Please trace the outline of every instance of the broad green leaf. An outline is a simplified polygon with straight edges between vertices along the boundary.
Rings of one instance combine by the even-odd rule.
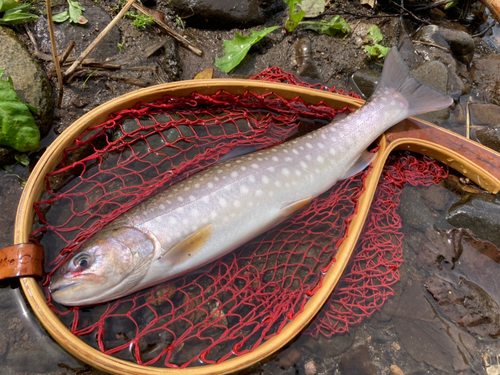
[[[82,12],[86,10],[85,9],[78,1],[74,0],[67,0],[67,1],[69,5],[69,12],[70,22],[75,23],[81,24],[85,24],[89,21],[84,17],[83,18]]]
[[[25,5],[21,5],[15,8],[13,8],[5,12],[5,15],[15,13],[26,13],[30,10],[31,6],[28,4],[23,4]]]
[[[326,34],[331,36],[335,36],[338,33],[346,34],[351,32],[351,27],[347,23],[342,16],[337,15],[328,20],[312,21],[304,21],[300,23],[306,27],[304,28],[318,32],[320,34]]]
[[[10,76],[7,81],[1,78],[5,69],[0,69],[0,145],[9,146],[21,152],[33,151],[37,149],[39,145],[40,135],[39,130],[30,111],[29,107],[22,102],[13,87],[13,83]]]
[[[275,27],[270,27],[258,32],[251,30],[251,35],[247,37],[243,36],[239,33],[235,33],[236,37],[231,40],[224,40],[223,44],[224,46],[225,56],[221,58],[216,58],[215,64],[220,70],[227,73],[237,66],[244,58],[246,56],[252,45],[258,42],[267,35],[273,31],[279,28],[279,26],[273,26]]]
[[[70,17],[67,11],[63,11],[63,12],[56,14],[52,16],[52,20],[57,23],[61,23],[67,21],[69,18]]]
[[[0,18],[0,24],[12,25],[24,23],[26,21],[32,21],[38,19],[38,16],[37,16],[33,14],[25,13],[13,13],[9,14],[5,14],[4,17]]]
[[[384,38],[380,30],[376,25],[371,25],[367,32],[368,33],[367,38],[373,42],[374,44],[377,43],[381,42],[383,39]]]
[[[376,42],[373,46],[369,46],[369,45],[364,46],[365,50],[373,57],[376,58],[380,58],[384,57],[389,53],[390,49],[389,47],[385,47],[377,43]]]
[[[20,6],[19,2],[15,0],[0,0],[0,12],[4,12],[17,7]]]
[[[297,6],[301,5],[301,1],[299,0],[285,0],[286,5],[287,4],[289,11],[289,16],[286,22],[286,23],[285,27],[288,32],[292,32],[298,25],[300,21],[304,18],[305,14],[305,11],[297,11]]]
[[[305,17],[307,18],[311,18],[316,17],[323,13],[325,9],[326,1],[324,0],[301,0],[301,9],[306,12],[305,13]]]

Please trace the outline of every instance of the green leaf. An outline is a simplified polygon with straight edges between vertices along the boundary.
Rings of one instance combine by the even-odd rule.
[[[377,43],[373,45],[375,46],[370,46],[368,45],[364,46],[365,49],[372,57],[376,58],[380,58],[384,57],[389,53],[390,49],[389,47],[385,47]]]
[[[452,7],[457,5],[459,2],[459,0],[454,0],[452,1],[448,3],[447,2],[444,8],[446,10]]]
[[[235,33],[236,37],[231,40],[224,40],[223,44],[224,46],[225,56],[221,58],[216,58],[215,64],[220,70],[227,73],[237,66],[244,58],[247,54],[251,47],[271,32],[279,28],[279,26],[273,26],[275,27],[270,27],[258,32],[251,30],[251,35],[247,37],[243,36],[239,33]]]
[[[16,161],[23,165],[24,166],[28,166],[30,162],[28,156],[25,154],[16,154],[15,157]]]
[[[328,20],[312,21],[304,21],[300,23],[306,27],[304,28],[318,32],[320,34],[326,34],[331,36],[335,36],[338,33],[346,34],[351,32],[351,27],[347,23],[342,16],[337,15]]]
[[[20,5],[18,1],[14,0],[0,0],[0,12],[4,12],[17,7]]]
[[[376,25],[373,25],[368,29],[367,34],[368,32],[367,38],[373,42],[374,44],[382,41],[384,37],[380,30]]]
[[[27,13],[31,8],[32,7],[28,4],[25,4],[9,10],[5,12],[5,15],[13,13]]]
[[[61,23],[67,21],[70,17],[67,11],[63,11],[63,12],[56,14],[52,16],[52,20],[57,23]]]
[[[25,13],[13,13],[9,14],[5,14],[4,17],[0,18],[0,24],[12,25],[24,23],[26,21],[32,21],[38,19],[38,16],[37,16],[33,14]]]
[[[320,14],[324,12],[326,4],[326,0],[301,0],[301,9],[306,12],[305,13],[305,17],[307,18],[311,18],[319,16]]]
[[[69,5],[69,12],[70,22],[75,23],[81,24],[85,24],[89,21],[84,17],[83,18],[82,12],[86,10],[85,9],[78,1],[74,0],[67,0],[67,1]]]
[[[302,5],[300,0],[285,0],[286,5],[287,4],[289,11],[289,16],[286,22],[286,23],[285,27],[288,32],[292,32],[298,25],[300,21],[304,18],[305,14],[305,11],[300,11],[296,12],[297,8],[298,5]]]
[[[13,87],[12,77],[8,77],[8,80],[1,79],[4,69],[0,69],[0,145],[9,146],[21,152],[33,151],[37,149],[39,145],[40,135],[39,130],[30,111],[29,107],[22,102]]]

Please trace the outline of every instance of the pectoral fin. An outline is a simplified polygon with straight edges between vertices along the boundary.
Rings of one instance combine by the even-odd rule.
[[[175,245],[166,253],[160,257],[160,262],[174,263],[178,263],[182,262],[191,257],[195,255],[195,253],[201,249],[211,236],[213,231],[213,224],[209,224],[182,239],[179,243]]]
[[[365,150],[355,162],[351,165],[349,169],[344,172],[344,174],[341,179],[346,179],[355,175],[362,171],[376,159],[377,153],[371,153]]]
[[[311,202],[312,198],[311,196],[307,196],[294,201],[288,203],[281,208],[281,217],[285,218],[289,216],[290,216],[304,207]]]

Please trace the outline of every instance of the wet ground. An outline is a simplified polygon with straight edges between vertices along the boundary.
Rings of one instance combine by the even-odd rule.
[[[451,188],[457,184],[453,181],[445,186],[421,187],[406,187],[401,198],[400,214],[403,219],[404,244],[403,249],[405,261],[400,269],[401,280],[395,287],[395,294],[381,310],[345,334],[316,339],[303,334],[276,356],[243,372],[247,374],[485,374],[500,374],[500,342],[495,338],[500,331],[499,313],[500,291],[494,275],[498,275],[498,249],[451,226],[446,219],[450,208],[467,194]],[[205,52],[201,58],[167,39],[167,46],[145,58],[144,50],[164,40],[164,36],[153,26],[138,31],[129,21],[121,21],[107,48],[97,49],[94,56],[98,60],[120,65],[120,72],[93,73],[92,68],[66,85],[62,108],[57,110],[53,128],[42,142],[43,149],[77,118],[104,102],[142,86],[182,79],[191,79],[200,71],[212,67],[215,54],[222,55],[222,40],[231,38],[234,31],[202,30],[187,27],[186,34]],[[356,39],[356,32],[345,40],[324,35],[312,37],[302,30],[291,36],[279,31],[263,41],[229,77],[247,77],[275,64],[308,80],[351,91],[349,76],[360,68],[380,70],[362,51]],[[25,302],[17,281],[0,282],[0,355],[4,374],[97,374],[101,372],[80,362],[68,354],[50,338]],[[500,27],[497,23],[483,36],[474,39],[476,46],[473,64],[464,82],[476,91],[466,93],[486,93],[489,103],[498,106]],[[0,220],[3,230],[0,236],[0,247],[11,245],[17,203],[23,190],[22,183],[29,177],[29,168],[17,164],[9,171],[0,171]],[[71,37],[83,42],[76,48],[80,52],[84,47],[114,14],[112,2],[102,1],[97,5],[93,2],[84,3],[92,26],[85,29],[76,29],[81,35],[62,38],[60,49],[64,49]],[[359,20],[377,22],[390,40],[396,40],[397,18],[370,18],[374,13],[370,10],[345,1],[337,1],[331,8],[332,13],[343,13],[353,29]],[[447,18],[435,9],[430,17],[431,22],[478,35],[493,21],[479,21],[468,14],[469,23],[454,21],[455,13]],[[19,32],[31,51],[50,52],[42,23],[29,26],[38,44],[35,48],[25,33]],[[441,124],[465,135],[465,115],[458,105]],[[469,309],[453,308],[456,304],[438,302],[459,300],[463,307],[465,296],[476,296],[476,305],[468,305]],[[457,244],[455,248],[440,247],[437,253],[428,247],[429,243]],[[284,16],[280,14],[269,18],[266,25],[284,24]],[[494,123],[479,112],[476,124],[485,125]],[[410,19],[407,27],[410,34],[418,28],[419,23]],[[157,8],[173,20],[175,15],[159,3]],[[64,36],[74,25],[59,25]],[[229,76],[215,69],[214,77]],[[484,104],[484,97],[478,96],[472,100]],[[113,47],[124,42],[122,52]],[[30,157],[33,163],[39,155],[34,152]],[[304,48],[312,53],[304,58]],[[296,42],[305,37],[306,41],[301,44]],[[477,315],[490,317],[481,320]]]

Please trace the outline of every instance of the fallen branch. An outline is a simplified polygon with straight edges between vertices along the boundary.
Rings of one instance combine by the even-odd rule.
[[[78,58],[68,69],[65,73],[65,78],[72,74],[75,70],[81,63],[90,53],[102,40],[109,32],[115,25],[125,14],[134,3],[137,0],[128,0],[126,4],[117,15],[106,27],[87,48],[82,53]],[[50,0],[45,1],[50,2]]]
[[[161,20],[152,12],[147,8],[139,4],[132,5],[140,12],[147,16],[152,17],[157,25],[163,28],[164,30],[185,47],[192,51],[194,53],[201,57],[202,51],[189,42],[185,37],[179,34],[169,27],[166,23]]]
[[[76,43],[74,42],[76,41],[71,41],[68,46],[64,53],[63,54],[60,60],[60,65],[64,65],[65,61],[68,59],[69,55],[73,49]]]
[[[58,80],[58,103],[56,107],[61,108],[62,104],[63,88],[62,74],[57,53],[57,49],[55,40],[53,23],[52,19],[51,4],[51,0],[46,0],[47,19],[52,49],[52,56],[56,71]]]

